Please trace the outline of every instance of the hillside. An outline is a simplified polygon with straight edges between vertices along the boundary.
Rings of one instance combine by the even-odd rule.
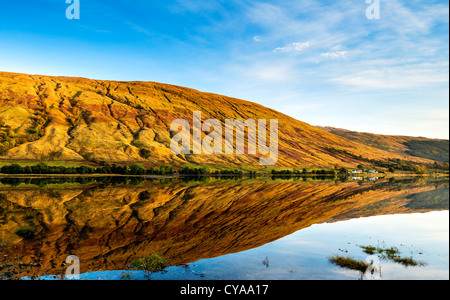
[[[317,126],[318,128],[348,139],[373,147],[392,152],[419,157],[442,162],[449,161],[449,140],[430,139],[421,137],[395,136],[381,135],[369,133],[362,133],[338,128]]]
[[[432,162],[421,158],[391,153],[346,139],[257,104],[250,102],[182,87],[150,82],[131,82],[103,81],[80,78],[54,77],[0,72],[0,160],[67,161],[113,162],[118,163],[138,162],[147,165],[171,164],[178,167],[187,164],[198,164],[259,167],[258,156],[246,155],[173,155],[169,148],[171,137],[169,129],[172,122],[180,118],[192,121],[194,111],[201,111],[203,121],[210,118],[217,119],[223,122],[227,119],[279,119],[279,158],[277,166],[301,167],[315,166],[324,167],[342,166],[353,167],[367,160],[384,160],[391,158],[426,163]]]

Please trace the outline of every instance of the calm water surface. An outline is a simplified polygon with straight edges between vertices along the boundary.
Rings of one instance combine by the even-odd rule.
[[[425,263],[425,266],[409,267],[393,262],[380,260],[381,274],[377,277],[365,275],[364,279],[403,280],[449,280],[449,211],[418,214],[384,216],[365,218],[335,223],[318,224],[299,231],[282,239],[252,250],[211,259],[200,260],[183,267],[170,267],[167,274],[156,274],[151,277],[155,280],[225,280],[229,279],[240,280],[352,280],[361,279],[360,272],[337,267],[329,262],[328,258],[335,254],[365,261],[369,256],[362,251],[360,246],[371,245],[384,248],[397,247],[402,255]],[[144,273],[133,271],[83,273],[82,278],[94,280],[119,279],[130,276],[135,279],[145,280]]]
[[[448,181],[424,179],[368,182],[352,182],[266,179],[238,180],[204,180],[200,182],[135,182],[125,184],[111,181],[96,182],[14,182],[4,181],[0,187],[0,278],[32,278],[51,279],[55,275],[63,275],[66,267],[63,263],[68,254],[80,257],[81,279],[146,279],[142,272],[130,270],[130,262],[154,252],[164,254],[173,264],[166,272],[151,275],[153,280],[224,280],[321,279],[326,280],[389,279],[449,279],[449,246]],[[332,256],[359,261],[376,258],[376,272],[367,274],[330,262]],[[371,255],[364,252],[362,246],[372,246],[379,249],[396,249],[395,257],[416,262],[416,266],[402,264],[380,253]],[[26,227],[34,229],[31,239],[20,236],[17,231]]]

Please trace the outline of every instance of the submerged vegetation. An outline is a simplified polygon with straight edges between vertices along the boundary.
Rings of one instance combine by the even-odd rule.
[[[370,255],[366,261],[350,257],[346,257],[338,255],[334,255],[328,258],[329,262],[341,268],[356,271],[360,273],[362,280],[365,275],[374,275],[377,271],[381,277],[381,266],[378,264],[382,261],[390,261],[404,266],[405,267],[421,267],[426,266],[425,262],[418,261],[411,257],[401,257],[399,248],[393,247],[385,248],[381,247],[370,246],[359,246],[365,254]],[[374,261],[370,256],[374,256],[378,261]]]
[[[362,274],[366,273],[366,272],[370,266],[370,264],[364,261],[355,259],[353,258],[338,256],[339,255],[335,255],[333,256],[328,258],[329,261],[334,264],[342,268],[344,268],[350,270],[354,270],[362,273]]]
[[[405,266],[405,267],[412,266],[424,266],[427,265],[423,262],[417,261],[412,258],[408,258],[402,257],[400,255],[400,251],[399,249],[394,247],[386,248],[377,247],[371,246],[360,246],[364,253],[371,255],[378,255],[380,259],[393,261],[393,262],[401,264]]]

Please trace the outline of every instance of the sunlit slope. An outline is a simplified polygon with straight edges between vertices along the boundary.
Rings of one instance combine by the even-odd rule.
[[[227,119],[279,119],[279,155],[278,166],[305,167],[309,166],[330,167],[337,165],[348,167],[355,166],[361,162],[351,156],[330,151],[331,147],[368,159],[384,160],[388,158],[398,158],[411,161],[430,162],[424,159],[390,153],[340,137],[255,103],[181,87],[151,82],[124,82],[92,80],[80,78],[54,77],[0,72],[0,158],[4,159],[101,161],[112,162],[140,162],[157,165],[167,163],[174,165],[182,165],[187,163],[260,166],[258,157],[247,155],[185,155],[174,156],[169,148],[171,137],[169,129],[172,122],[180,118],[188,120],[192,125],[193,111],[201,111],[203,121],[213,118],[223,122]],[[148,149],[150,154],[142,156],[142,149]]]

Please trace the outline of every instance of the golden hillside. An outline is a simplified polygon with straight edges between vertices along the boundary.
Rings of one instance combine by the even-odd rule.
[[[362,162],[355,158],[359,156],[365,159],[383,160],[390,158],[429,163],[426,159],[391,153],[352,141],[327,132],[260,105],[250,102],[219,95],[201,92],[187,88],[151,82],[128,82],[104,81],[76,78],[42,76],[0,72],[0,159],[6,160],[71,161],[100,161],[120,163],[139,162],[149,165],[157,165],[169,163],[177,167],[187,163],[196,164],[250,166],[259,166],[259,157],[247,155],[184,155],[174,156],[170,150],[170,125],[174,120],[182,118],[190,121],[192,126],[193,111],[202,111],[202,121],[212,118],[223,122],[227,119],[279,119],[279,158],[277,166],[301,167],[315,166],[320,167],[329,167],[336,166],[353,167]],[[148,155],[142,156],[142,149],[150,150]],[[329,149],[345,150],[343,154]]]

